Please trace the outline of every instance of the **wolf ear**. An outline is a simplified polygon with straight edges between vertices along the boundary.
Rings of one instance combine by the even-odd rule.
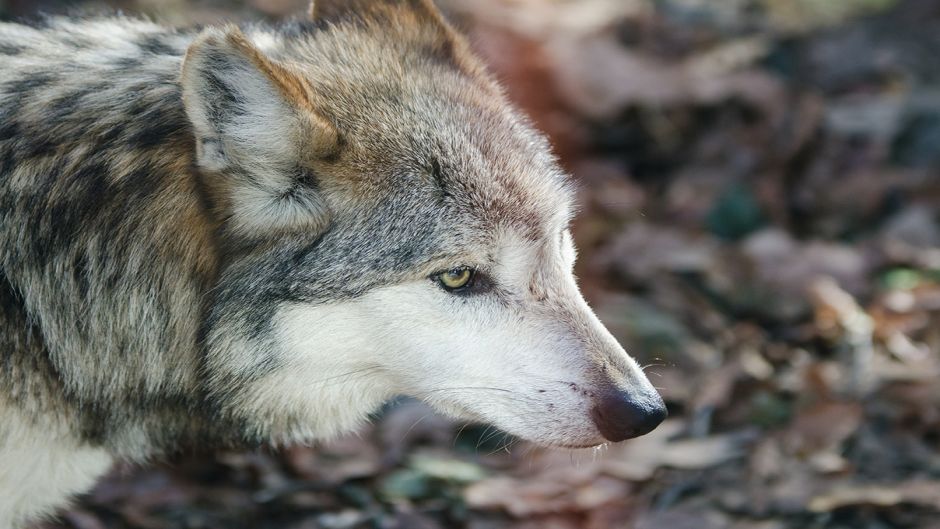
[[[310,17],[315,21],[331,22],[352,19],[372,18],[388,24],[393,28],[401,30],[415,39],[436,57],[449,61],[470,74],[480,76],[485,75],[482,65],[474,58],[469,46],[447,21],[432,0],[312,0],[309,9]]]
[[[314,20],[335,20],[352,15],[360,15],[374,10],[380,7],[396,7],[403,8],[416,15],[423,21],[439,24],[446,29],[446,24],[438,9],[431,0],[312,0],[309,9],[309,15]]]
[[[218,176],[217,194],[221,194],[229,229],[243,236],[256,237],[279,231],[323,230],[329,222],[329,212],[310,179],[309,168],[311,161],[333,155],[339,144],[339,136],[334,126],[317,111],[309,84],[298,73],[266,56],[236,27],[223,30],[207,29],[190,46],[183,64],[181,77],[184,107],[195,132],[197,163],[202,170]]]

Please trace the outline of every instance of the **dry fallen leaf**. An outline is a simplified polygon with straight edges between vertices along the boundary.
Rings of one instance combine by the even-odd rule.
[[[544,479],[537,477],[521,480],[503,477],[480,481],[467,488],[464,493],[464,498],[470,506],[478,508],[501,508],[518,519],[540,514],[576,512],[625,497],[629,491],[629,485],[621,481],[605,480],[590,480],[579,483]]]
[[[809,509],[814,512],[828,512],[844,507],[855,506],[890,507],[903,503],[915,504],[936,509],[940,516],[940,481],[915,481],[888,485],[849,485],[838,487],[824,494],[814,497],[809,504]]]
[[[807,453],[831,451],[839,448],[843,442],[855,433],[862,422],[864,417],[862,406],[855,402],[822,402],[801,411],[792,422],[784,435],[786,447],[793,452]]]

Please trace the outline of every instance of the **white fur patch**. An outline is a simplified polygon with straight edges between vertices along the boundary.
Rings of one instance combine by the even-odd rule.
[[[240,405],[249,407],[247,416],[268,418],[259,431],[276,432],[289,439],[323,438],[355,427],[388,398],[398,393],[423,399],[441,411],[460,418],[488,422],[521,437],[548,444],[587,445],[604,442],[589,415],[598,375],[608,366],[619,366],[623,373],[620,382],[634,380],[646,390],[649,384],[632,359],[621,349],[581,298],[570,272],[573,248],[559,237],[543,249],[508,236],[492,271],[501,289],[513,292],[509,303],[486,294],[466,297],[446,293],[429,279],[378,288],[354,300],[320,305],[292,304],[281,308],[276,317],[276,335],[283,366],[253,385]],[[549,303],[532,294],[529,286],[534,277],[551,283]]]
[[[0,528],[16,528],[37,517],[49,514],[50,510],[60,506],[72,495],[83,492],[92,486],[96,479],[106,472],[112,463],[112,459],[105,450],[82,446],[67,432],[53,424],[39,425],[12,408],[0,402]]]
[[[278,442],[301,442],[309,440],[330,438],[352,430],[364,423],[370,414],[397,393],[397,388],[381,375],[382,365],[372,354],[377,339],[362,330],[369,317],[362,300],[352,302],[317,306],[291,305],[281,308],[275,319],[283,366],[255,383],[248,389],[238,407],[240,412],[246,412],[249,417],[264,418],[258,429]]]

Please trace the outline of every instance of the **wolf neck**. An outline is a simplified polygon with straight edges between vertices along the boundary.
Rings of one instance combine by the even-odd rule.
[[[200,392],[198,335],[207,293],[213,286],[218,265],[214,225],[194,174],[192,134],[182,106],[177,76],[186,40],[178,34],[148,34],[109,59],[107,63],[57,64],[50,61],[46,71],[34,71],[0,84],[0,127],[15,124],[17,136],[0,142],[0,264],[6,310],[0,312],[0,348],[12,358],[0,371],[0,398],[36,415],[54,413],[68,420],[85,441],[136,457],[173,444],[176,438],[195,434],[211,415]],[[42,392],[41,398],[30,397],[29,391]]]

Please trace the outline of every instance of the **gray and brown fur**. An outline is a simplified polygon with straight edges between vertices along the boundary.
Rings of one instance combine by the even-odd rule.
[[[3,429],[14,420],[24,432],[43,431],[50,423],[68,446],[138,461],[188,445],[252,444],[304,437],[301,415],[290,409],[260,415],[244,407],[253,384],[284,367],[285,360],[273,338],[273,316],[284,303],[315,305],[355,299],[380,286],[426,277],[482,247],[493,232],[508,224],[532,242],[556,236],[545,228],[568,222],[570,192],[543,139],[507,104],[497,84],[432,6],[424,0],[317,1],[309,19],[282,26],[177,31],[128,17],[80,20],[52,18],[33,25],[0,23],[0,452],[19,434]],[[55,505],[11,506],[0,501],[0,525],[18,523]],[[533,281],[526,295],[550,299],[552,293]],[[274,88],[279,97],[263,100],[249,86]],[[491,294],[511,305],[514,297],[494,283]],[[269,124],[262,113],[278,115]],[[574,316],[566,325],[583,326]]]

